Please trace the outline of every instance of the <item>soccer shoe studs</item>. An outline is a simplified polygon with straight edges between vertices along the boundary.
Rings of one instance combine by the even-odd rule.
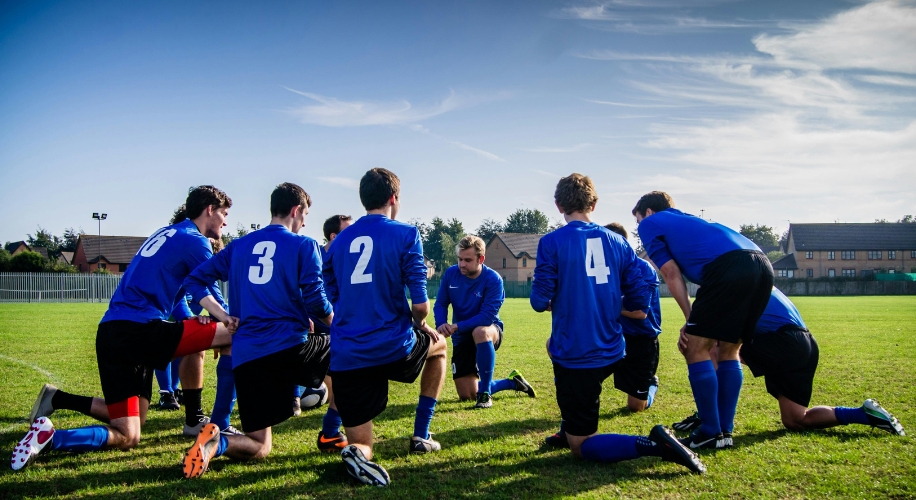
[[[216,424],[206,423],[203,427],[198,435],[194,444],[187,452],[183,461],[183,473],[185,478],[196,478],[202,476],[208,468],[210,461],[216,453],[219,445],[220,437],[220,430]]]
[[[41,417],[34,420],[31,425],[28,433],[15,445],[11,459],[11,468],[15,471],[21,470],[34,460],[37,455],[51,442],[55,431],[52,422],[46,417]]]
[[[386,470],[379,465],[366,459],[362,452],[355,445],[350,445],[341,450],[341,457],[346,467],[349,474],[357,480],[364,484],[379,486],[388,486],[390,483],[390,478]]]
[[[902,436],[906,435],[904,430],[898,419],[891,414],[885,409],[874,399],[867,399],[863,404],[863,408],[871,425],[875,427],[896,435]]]

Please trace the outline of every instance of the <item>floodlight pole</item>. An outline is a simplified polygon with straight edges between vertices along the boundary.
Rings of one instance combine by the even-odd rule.
[[[100,269],[101,262],[101,221],[106,220],[107,218],[107,213],[93,213],[92,218],[98,221],[98,252],[97,269],[97,273]],[[100,303],[101,301],[101,296],[99,287],[97,285],[97,296]]]

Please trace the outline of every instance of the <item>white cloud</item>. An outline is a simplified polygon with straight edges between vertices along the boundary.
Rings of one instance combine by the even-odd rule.
[[[879,85],[890,85],[897,86],[916,87],[916,79],[882,75],[859,75],[855,77],[862,81]]]
[[[459,101],[454,91],[437,104],[423,108],[416,108],[408,101],[373,102],[367,101],[345,101],[334,98],[284,87],[293,92],[317,102],[317,104],[311,104],[291,109],[290,113],[297,117],[304,123],[333,127],[380,125],[395,125],[406,124],[424,120],[450,111],[459,107]]]
[[[354,189],[358,189],[359,185],[359,180],[345,177],[318,177],[319,180],[347,188]]]
[[[494,154],[488,152],[468,145],[457,141],[447,141],[454,145],[465,150],[470,151],[481,156],[491,160],[502,162],[506,162],[506,160]]]

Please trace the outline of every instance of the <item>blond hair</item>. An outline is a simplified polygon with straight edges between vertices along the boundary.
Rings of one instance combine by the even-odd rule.
[[[484,255],[485,255],[485,243],[481,238],[473,235],[467,235],[459,241],[456,247],[456,252],[469,249],[474,248],[478,257]]]

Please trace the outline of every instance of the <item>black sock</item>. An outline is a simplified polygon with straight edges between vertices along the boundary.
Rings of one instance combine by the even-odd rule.
[[[200,416],[203,416],[203,411],[201,407],[201,401],[202,389],[183,389],[183,397],[186,415],[186,422],[188,426],[196,425],[199,421]]]
[[[58,389],[52,398],[52,409],[59,410],[63,409],[76,411],[85,415],[90,416],[91,407],[93,398],[86,396],[74,395]]]

